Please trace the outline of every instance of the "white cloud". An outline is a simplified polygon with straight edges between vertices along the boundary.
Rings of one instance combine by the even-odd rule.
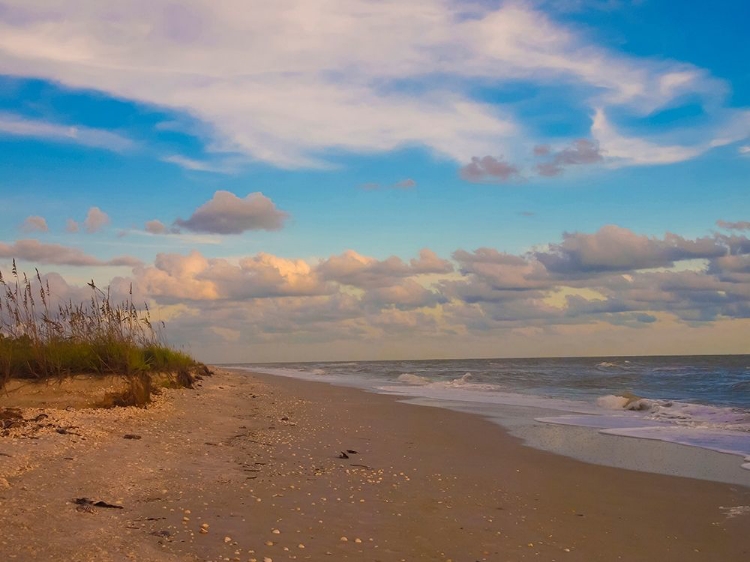
[[[741,145],[738,149],[738,152],[743,155],[747,155],[750,154],[750,146],[746,145],[742,146]]]
[[[668,164],[688,160],[699,155],[707,150],[709,146],[686,146],[671,144],[662,145],[639,137],[623,135],[610,123],[602,109],[598,109],[595,114],[591,129],[592,135],[599,143],[608,162],[614,166]]]
[[[48,244],[30,239],[23,239],[10,244],[0,242],[0,258],[14,259],[42,264],[81,266],[103,266],[107,265],[136,267],[141,264],[140,260],[130,256],[122,256],[107,260],[102,260],[86,253],[79,249],[57,244]]]
[[[91,207],[88,212],[86,218],[83,223],[88,233],[93,233],[97,232],[110,223],[110,218],[107,214],[97,207]]]
[[[724,326],[750,318],[750,240],[744,233],[718,234],[692,239],[668,233],[661,237],[647,237],[610,224],[594,233],[571,233],[548,245],[548,251],[513,256],[491,248],[453,252],[453,263],[424,248],[413,260],[391,257],[380,260],[351,251],[314,262],[260,253],[231,260],[204,256],[195,250],[185,255],[160,253],[152,264],[141,264],[127,256],[104,261],[74,248],[28,240],[0,245],[0,258],[13,258],[34,263],[77,266],[135,265],[132,275],[111,280],[114,297],[127,294],[132,283],[134,299],[153,305],[152,311],[163,311],[170,320],[170,340],[202,345],[210,337],[218,346],[235,342],[243,346],[271,343],[286,354],[302,343],[315,347],[338,341],[345,347],[366,344],[365,357],[376,345],[398,343],[408,347],[422,337],[442,338],[437,350],[442,353],[467,355],[470,347],[486,337],[496,346],[511,334],[569,333],[571,344],[586,336],[588,353],[593,353],[599,333],[614,326],[661,330],[673,323]],[[53,292],[59,296],[73,295],[59,278],[50,276]],[[746,230],[746,220],[723,225],[734,230]],[[689,352],[693,345],[685,343],[677,352]],[[512,344],[502,352],[510,354],[518,350]],[[541,336],[540,346],[551,341]],[[660,332],[650,332],[657,341]]]
[[[271,200],[259,192],[249,194],[244,198],[240,198],[230,192],[224,191],[217,191],[211,200],[199,207],[187,220],[177,219],[174,225],[195,232],[213,234],[238,234],[251,230],[277,230],[282,228],[284,222],[288,217],[287,213],[279,210]]]
[[[60,142],[73,143],[91,147],[101,148],[117,152],[121,152],[132,148],[134,144],[130,139],[108,131],[80,126],[72,126],[31,119],[6,113],[0,113],[0,134],[38,138]]]
[[[40,216],[28,216],[25,220],[21,226],[21,230],[25,232],[48,232],[49,230],[46,219]]]
[[[216,163],[198,160],[193,159],[178,155],[172,155],[161,158],[162,161],[174,164],[187,170],[194,171],[218,173],[229,173],[236,170],[236,164],[231,164],[226,162],[220,163]]]
[[[506,2],[500,5],[443,0],[332,0],[314,3],[307,0],[196,2],[181,4],[160,0],[139,4],[88,1],[61,6],[46,0],[11,0],[23,14],[23,23],[0,22],[0,73],[45,78],[68,86],[101,90],[116,96],[184,111],[205,124],[210,150],[233,152],[285,167],[330,165],[322,154],[333,149],[372,153],[416,145],[463,163],[475,155],[504,153],[510,156],[525,132],[511,110],[489,105],[468,94],[468,81],[504,83],[522,80],[553,87],[566,84],[576,88],[585,102],[598,107],[620,106],[636,115],[646,114],[691,92],[719,106],[727,87],[702,70],[688,64],[627,56],[598,46],[575,29],[564,26],[524,3]],[[613,147],[624,163],[639,163],[651,149],[621,142]],[[167,160],[190,169],[213,169],[215,165],[169,155]],[[671,155],[663,151],[657,162],[690,157],[688,148]],[[93,131],[78,129],[77,137],[103,142]],[[403,81],[414,81],[419,88],[400,89]]]
[[[167,227],[161,221],[157,220],[153,220],[145,222],[145,231],[151,234],[158,235],[167,233]]]
[[[79,231],[79,226],[78,222],[74,220],[69,218],[66,222],[66,226],[65,230],[70,233],[75,233]]]

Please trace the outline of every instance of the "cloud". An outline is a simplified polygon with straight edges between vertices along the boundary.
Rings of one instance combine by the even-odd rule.
[[[437,304],[447,302],[447,298],[439,293],[428,289],[410,279],[402,281],[386,287],[375,288],[367,291],[362,299],[365,304],[374,304],[379,308],[394,306],[396,308],[403,310],[407,310],[426,307],[432,307]]]
[[[31,239],[23,239],[10,244],[0,242],[0,258],[13,259],[41,264],[79,266],[122,266],[135,267],[141,264],[141,260],[128,256],[117,257],[110,260],[101,260],[78,249],[56,244],[47,244]]]
[[[213,234],[239,234],[252,230],[280,230],[289,214],[277,209],[274,203],[260,192],[252,193],[241,199],[229,191],[216,191],[212,199],[198,208],[188,220],[178,219],[174,222],[176,226],[195,232]]]
[[[739,154],[743,155],[747,155],[750,154],[750,145],[742,145],[744,146],[740,146],[738,149]]]
[[[69,218],[68,220],[67,218],[65,230],[70,233],[75,233],[79,231],[79,226],[78,222],[74,220]]]
[[[519,172],[518,168],[504,161],[502,157],[496,158],[489,156],[480,157],[472,157],[471,162],[461,168],[459,173],[461,178],[467,181],[479,183],[480,182],[504,182],[518,176]]]
[[[29,76],[73,87],[107,92],[112,96],[186,113],[203,123],[202,132],[211,151],[231,153],[285,167],[330,166],[323,156],[337,150],[367,154],[416,146],[463,163],[473,155],[503,152],[513,158],[519,138],[530,136],[513,106],[491,105],[468,92],[476,81],[501,87],[525,82],[553,90],[562,86],[576,89],[588,110],[614,108],[638,117],[665,107],[690,94],[709,110],[722,105],[727,86],[701,69],[682,62],[632,56],[596,44],[577,27],[557,21],[528,3],[448,2],[444,0],[333,0],[321,4],[300,0],[277,2],[228,0],[220,5],[204,0],[177,7],[171,0],[152,0],[141,11],[103,3],[68,4],[63,11],[44,0],[26,0],[23,20],[6,19],[0,25],[0,74]],[[96,131],[77,128],[76,138],[99,144],[122,145],[122,139],[96,136]],[[167,156],[175,163],[200,170],[202,163]],[[52,136],[67,138],[63,127]],[[638,161],[623,157],[622,164]]]
[[[417,182],[410,178],[406,178],[395,183],[387,186],[381,186],[381,184],[373,182],[366,183],[361,185],[360,188],[369,191],[373,191],[381,189],[385,189],[408,190],[415,188],[417,186]]]
[[[395,189],[411,189],[417,186],[417,182],[410,178],[408,178],[397,182],[392,186]]]
[[[422,339],[436,342],[433,353],[462,353],[485,340],[487,353],[518,354],[518,344],[530,340],[546,347],[556,342],[575,346],[583,337],[587,344],[576,352],[592,352],[608,337],[631,339],[636,331],[646,331],[661,347],[665,331],[683,339],[692,332],[712,322],[712,329],[701,334],[746,332],[750,315],[750,238],[739,234],[717,234],[692,239],[672,233],[648,237],[610,224],[593,233],[567,233],[544,249],[515,255],[491,247],[455,251],[449,260],[426,248],[411,260],[394,256],[382,260],[350,250],[319,261],[288,258],[262,253],[229,259],[208,257],[195,250],[187,254],[159,253],[153,263],[136,265],[131,275],[111,280],[113,295],[126,295],[132,282],[135,300],[148,302],[154,316],[170,318],[169,333],[178,342],[227,346],[237,337],[239,354],[256,344],[258,350],[283,347],[285,354],[301,348],[309,352],[336,341],[347,349],[360,346],[365,357],[375,345],[412,347]],[[125,265],[138,263],[128,256],[103,261],[72,248],[27,239],[11,244],[0,244],[0,257],[57,265]],[[58,277],[49,276],[53,290],[75,299],[78,293]],[[678,352],[694,351],[692,339],[668,350]],[[745,344],[736,335],[732,350]]]
[[[167,227],[161,221],[157,220],[152,220],[145,223],[145,231],[151,234],[157,235],[166,234],[168,231]]]
[[[64,125],[38,120],[29,119],[21,116],[5,113],[0,113],[0,134],[5,134],[17,136],[36,138],[58,142],[73,143],[95,148],[100,148],[116,152],[122,152],[133,148],[135,144],[130,139],[109,131],[74,125]]]
[[[346,285],[367,289],[381,288],[392,285],[395,281],[416,275],[437,274],[444,274],[453,271],[453,266],[446,260],[442,259],[429,249],[422,249],[419,258],[410,260],[408,264],[400,258],[394,256],[381,260],[361,255],[351,249],[338,256],[332,256],[319,264],[317,271],[324,279]]]
[[[95,233],[101,230],[102,228],[110,223],[110,217],[98,207],[91,207],[88,211],[85,219],[83,223],[87,233]]]
[[[598,143],[585,139],[577,139],[569,146],[560,151],[552,154],[552,160],[537,165],[536,168],[538,173],[543,176],[556,176],[562,173],[564,168],[571,165],[594,164],[602,161],[603,157]],[[548,146],[536,146],[533,153],[537,156],[547,156],[551,154],[550,150]]]
[[[732,230],[750,230],[750,221],[740,221],[734,222],[719,220],[716,223],[717,226],[723,229]]]
[[[21,230],[28,233],[31,232],[48,232],[49,230],[46,219],[40,216],[28,216],[25,220],[21,226]]]
[[[157,255],[154,265],[137,269],[135,275],[138,286],[147,294],[162,297],[173,303],[182,300],[207,301],[223,299],[237,301],[248,299],[299,296],[311,296],[331,293],[331,288],[324,283],[310,265],[302,260],[291,260],[262,253],[240,259],[238,264],[224,259],[207,258],[195,250],[186,255],[161,253]]]
[[[668,233],[661,239],[638,235],[627,229],[614,225],[606,225],[594,234],[577,233],[564,233],[562,243],[550,245],[549,250],[535,252],[534,256],[551,272],[562,274],[573,274],[618,271],[628,271],[670,266],[681,260],[714,258],[727,254],[729,248],[719,239],[706,237],[690,240]]]
[[[614,166],[635,165],[660,165],[681,162],[691,159],[701,154],[710,148],[708,145],[697,145],[663,144],[632,136],[626,136],[618,132],[608,119],[602,109],[597,108],[591,128],[591,133],[594,138],[603,148],[607,155],[609,163]]]
[[[236,171],[237,167],[236,163],[231,164],[227,161],[216,163],[197,160],[178,155],[170,155],[160,158],[164,162],[171,163],[181,167],[187,170],[194,171],[226,174]]]

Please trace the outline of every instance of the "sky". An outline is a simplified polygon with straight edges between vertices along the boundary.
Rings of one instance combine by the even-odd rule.
[[[672,0],[147,0],[0,0],[0,270],[8,277],[14,258],[22,271],[38,269],[58,301],[86,299],[90,279],[122,299],[129,294],[166,324],[166,342],[208,362],[240,362],[543,356],[750,353],[750,53],[746,33],[750,4],[745,0],[718,0],[710,4]]]

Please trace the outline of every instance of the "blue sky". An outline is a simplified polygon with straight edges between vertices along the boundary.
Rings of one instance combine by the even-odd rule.
[[[0,261],[0,270],[8,270],[11,259],[55,277],[60,299],[75,295],[88,278],[117,288],[133,282],[138,296],[167,319],[171,340],[210,361],[458,356],[748,352],[741,335],[750,314],[750,194],[750,76],[744,22],[750,20],[748,3],[728,0],[711,4],[614,0],[563,0],[468,2],[445,0],[222,2],[75,3],[0,0]]]

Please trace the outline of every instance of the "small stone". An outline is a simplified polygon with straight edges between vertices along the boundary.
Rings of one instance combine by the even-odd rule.
[[[272,559],[273,558],[268,557],[264,557],[263,562],[273,562]]]
[[[206,534],[208,533],[208,529],[203,527],[201,527],[199,531],[202,534]]]
[[[276,529],[273,529],[272,532],[273,534],[277,534],[277,535],[281,533],[280,530]]]
[[[355,541],[353,542],[358,543],[362,543],[362,540],[359,538],[355,538]]]
[[[269,540],[270,541],[266,541],[265,544],[267,546],[273,546],[274,544],[274,542]]]
[[[298,546],[299,549],[304,549],[305,547],[305,545],[301,543]]]
[[[348,542],[348,538],[344,536],[343,535],[340,539],[341,542]]]
[[[203,523],[202,525],[201,523],[201,528],[206,529],[210,528],[208,523]]]
[[[224,537],[224,542],[226,543],[230,543],[232,541],[231,537],[227,536]]]

